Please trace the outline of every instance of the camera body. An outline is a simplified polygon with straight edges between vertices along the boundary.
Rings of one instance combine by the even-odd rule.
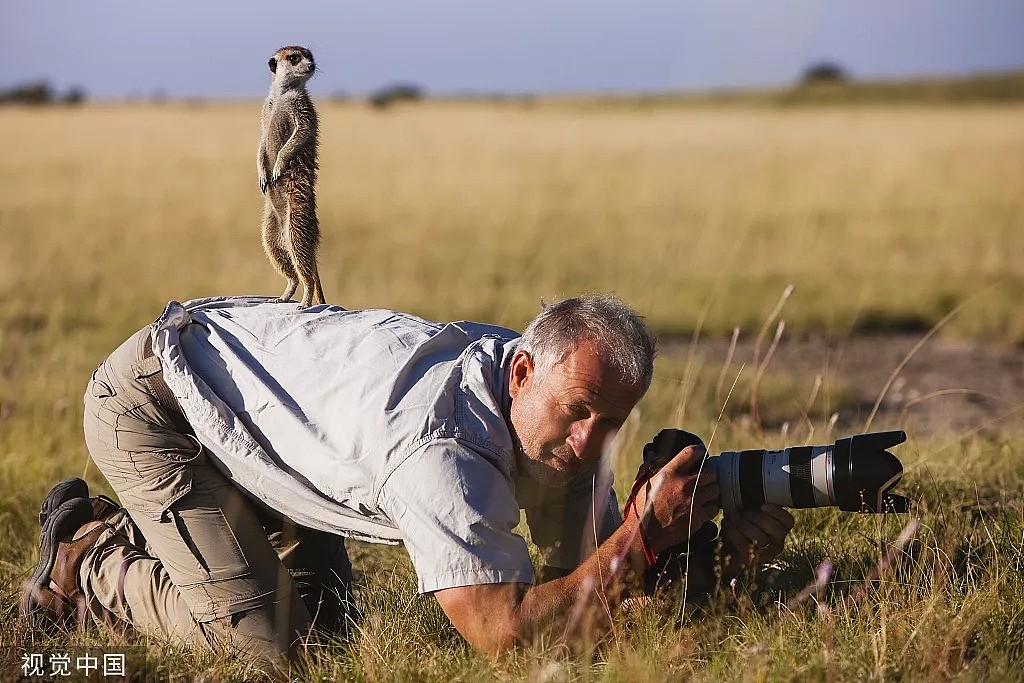
[[[760,450],[729,451],[706,458],[703,468],[715,471],[721,492],[722,510],[755,509],[766,503],[792,508],[808,508],[834,506],[844,511],[866,513],[908,513],[911,502],[905,497],[891,492],[902,478],[903,464],[887,449],[906,441],[906,433],[900,430],[856,435],[840,439],[829,445],[794,446],[778,450]],[[682,430],[664,429],[644,448],[644,469],[653,472],[687,446],[704,445],[698,436]]]

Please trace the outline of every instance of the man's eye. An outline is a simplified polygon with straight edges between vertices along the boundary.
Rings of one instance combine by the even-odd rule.
[[[575,417],[580,418],[584,418],[589,417],[589,411],[584,405],[580,404],[566,404],[570,414]]]

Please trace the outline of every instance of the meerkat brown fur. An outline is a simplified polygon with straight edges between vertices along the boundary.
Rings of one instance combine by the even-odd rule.
[[[314,303],[326,303],[317,270],[317,251],[320,240],[315,201],[317,172],[318,116],[304,85],[316,70],[313,55],[306,47],[288,46],[277,50],[268,62],[272,78],[269,93],[262,110],[257,165],[260,189],[265,195],[262,223],[262,240],[266,254],[278,271],[288,280],[280,301],[290,301],[300,281],[304,289],[300,307],[307,307]]]

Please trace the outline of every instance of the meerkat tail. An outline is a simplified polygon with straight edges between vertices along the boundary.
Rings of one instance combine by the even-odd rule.
[[[318,272],[315,271],[313,276],[314,290],[313,299],[314,303],[325,304],[327,303],[325,299],[321,283]]]

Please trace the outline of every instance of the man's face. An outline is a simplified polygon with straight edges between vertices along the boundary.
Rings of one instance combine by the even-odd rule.
[[[623,382],[617,371],[602,361],[595,343],[586,341],[542,377],[535,372],[532,358],[524,351],[517,352],[513,358],[510,378],[511,420],[514,434],[521,446],[520,461],[534,479],[547,486],[561,486],[597,463],[607,442],[613,438],[641,396],[638,390]]]

